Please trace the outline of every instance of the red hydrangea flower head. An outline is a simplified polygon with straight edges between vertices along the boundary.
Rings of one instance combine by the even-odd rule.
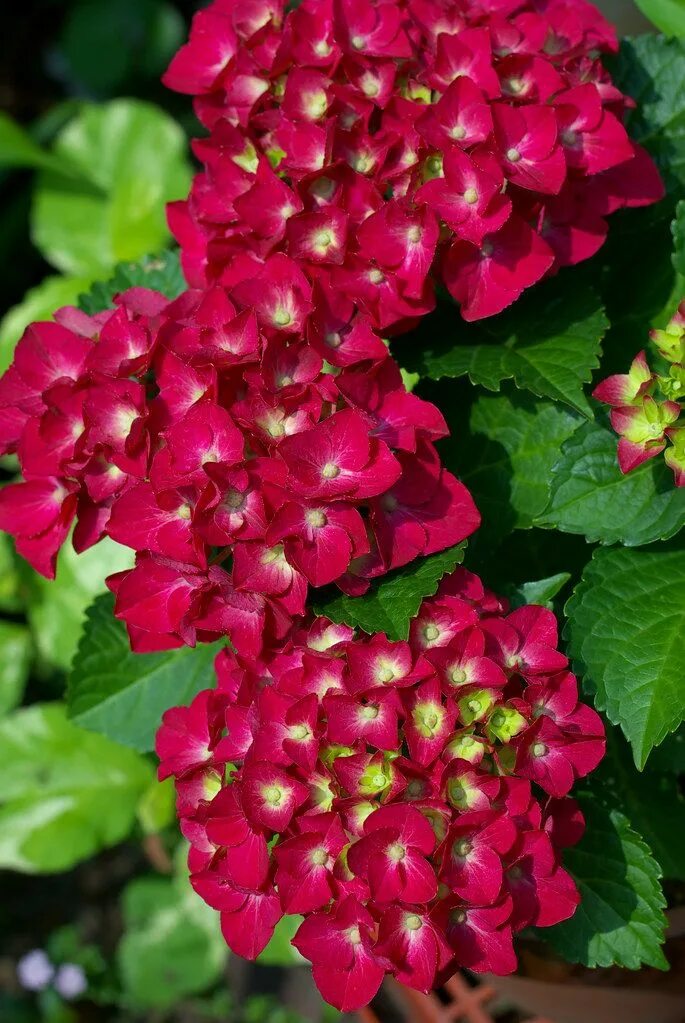
[[[512,937],[527,926],[548,926],[572,916],[580,897],[563,864],[563,848],[580,840],[585,822],[570,794],[574,781],[594,770],[604,754],[604,730],[596,712],[578,700],[578,685],[558,647],[556,618],[541,606],[512,611],[467,571],[459,568],[422,607],[406,643],[361,634],[319,618],[307,621],[254,658],[226,649],[216,657],[218,688],[199,694],[189,707],[167,711],[157,741],[161,777],[175,775],[182,831],[190,842],[189,861],[193,888],[221,914],[223,934],[232,951],[252,959],[260,953],[284,913],[304,916],[292,943],[311,962],[314,979],[324,998],[342,1011],[353,1011],[370,1002],[386,973],[424,992],[459,968],[507,974],[517,967]]]
[[[606,239],[608,215],[621,207],[648,205],[664,194],[659,176],[647,153],[629,139],[622,121],[631,101],[614,86],[600,59],[618,48],[612,28],[587,0],[519,0],[489,5],[472,0],[305,0],[287,9],[282,2],[255,3],[256,17],[244,17],[244,0],[217,0],[195,16],[189,40],[174,58],[164,78],[170,88],[194,96],[195,111],[211,135],[194,145],[202,167],[187,201],[170,206],[170,225],[182,247],[185,271],[193,284],[246,282],[246,289],[262,292],[254,272],[280,253],[290,257],[313,286],[343,294],[358,315],[386,333],[404,330],[434,307],[434,283],[443,283],[460,304],[463,317],[470,321],[498,313],[544,276],[593,256]],[[301,298],[283,311],[294,327],[308,316]]]
[[[315,303],[313,286],[294,260],[275,253],[249,282],[186,292],[173,302],[138,288],[118,296],[116,308],[91,317],[70,308],[58,311],[55,323],[32,324],[18,343],[13,364],[0,381],[1,453],[16,452],[25,480],[0,490],[0,527],[14,535],[18,551],[42,574],[54,576],[56,555],[74,525],[73,546],[82,551],[107,536],[135,551],[135,566],[107,581],[116,598],[115,614],[126,622],[134,649],[147,652],[228,635],[242,654],[256,656],[264,644],[281,639],[305,609],[308,587],[334,583],[346,591],[363,592],[370,578],[463,540],[478,527],[479,517],[468,490],[441,466],[433,441],[447,435],[446,423],[436,407],[408,392],[386,346],[365,320],[343,304]],[[320,320],[310,343],[301,335],[310,314]],[[336,335],[329,362],[323,359],[331,328]],[[414,479],[426,480],[419,494]]]

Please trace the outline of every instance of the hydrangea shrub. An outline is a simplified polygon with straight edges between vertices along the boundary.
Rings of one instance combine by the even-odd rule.
[[[131,566],[106,578],[113,596],[95,604],[71,672],[66,702],[77,723],[145,752],[156,729],[160,779],[173,778],[193,889],[220,915],[224,939],[236,954],[256,959],[283,917],[301,916],[292,944],[309,960],[323,998],[346,1012],[368,1004],[386,975],[427,992],[460,968],[505,974],[517,969],[516,935],[535,933],[573,963],[665,967],[662,875],[685,880],[685,819],[676,781],[685,709],[679,656],[685,636],[682,378],[684,315],[672,299],[685,290],[683,206],[672,260],[670,221],[685,190],[682,124],[685,43],[648,37],[618,45],[612,26],[582,0],[216,0],[199,12],[164,81],[192,98],[206,134],[192,144],[200,165],[187,198],[168,207],[186,281],[171,256],[118,270],[113,281],[27,329],[0,384],[0,453],[16,458],[22,476],[0,490],[0,525],[32,568],[51,578],[65,543],[85,552],[105,538],[131,551]],[[627,362],[649,329],[657,351],[654,372],[641,352],[630,369],[582,393],[604,351],[602,375]],[[562,640],[553,606],[573,577]],[[656,457],[662,451],[677,480],[665,486]],[[619,449],[599,410],[609,404]],[[626,547],[589,551],[585,542]]]

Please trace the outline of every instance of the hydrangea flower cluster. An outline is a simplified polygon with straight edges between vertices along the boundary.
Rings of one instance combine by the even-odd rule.
[[[314,978],[324,998],[343,1011],[358,1009],[374,996],[385,974],[425,992],[462,966],[477,971],[510,972],[517,966],[511,937],[528,925],[548,926],[571,916],[580,900],[574,882],[562,865],[563,848],[580,840],[584,826],[581,812],[568,794],[576,780],[594,769],[604,753],[604,729],[596,712],[578,701],[578,685],[557,645],[556,617],[543,607],[525,606],[512,612],[473,575],[460,568],[442,582],[436,597],[425,601],[411,628],[410,642],[391,642],[383,635],[363,636],[321,617],[309,621],[254,660],[225,649],[217,658],[218,688],[200,693],[189,706],[168,710],[157,739],[161,778],[175,776],[181,827],[190,844],[191,884],[207,903],[220,912],[224,937],[234,953],[252,959],[261,952],[283,914],[304,915],[292,943],[312,964]]]
[[[194,96],[196,113],[211,133],[193,146],[204,168],[196,177],[188,201],[171,205],[170,224],[183,250],[185,272],[194,286],[219,281],[231,285],[262,274],[256,293],[269,281],[268,258],[278,251],[293,259],[321,296],[328,320],[345,319],[353,306],[387,334],[404,330],[435,306],[434,284],[443,284],[460,304],[463,318],[473,321],[500,312],[544,276],[593,256],[606,239],[608,215],[621,207],[651,204],[664,194],[660,178],[648,154],[628,138],[622,119],[631,101],[616,88],[599,58],[617,49],[614,31],[592,4],[577,0],[307,0],[287,8],[283,0],[216,0],[195,16],[189,41],[173,60],[164,80],[169,87]]]
[[[610,416],[612,426],[620,438],[618,445],[618,460],[621,471],[625,474],[663,452],[666,463],[673,472],[676,487],[685,487],[685,422],[681,418],[685,404],[685,300],[665,329],[650,331],[650,337],[661,358],[667,365],[667,372],[661,373],[653,372],[649,367],[645,351],[640,352],[634,360],[627,374],[617,374],[606,379],[594,390],[593,396],[612,408]]]
[[[56,322],[32,324],[18,343],[13,364],[0,382],[0,451],[17,453],[25,481],[0,489],[0,527],[15,536],[17,549],[41,574],[54,576],[56,555],[75,521],[73,544],[80,552],[106,536],[136,551],[136,566],[107,580],[116,597],[115,614],[126,622],[135,651],[158,650],[229,635],[245,656],[257,656],[263,644],[283,637],[304,609],[308,588],[334,582],[348,594],[362,593],[372,577],[463,540],[479,525],[479,515],[466,488],[442,467],[433,442],[448,432],[438,408],[408,392],[385,344],[366,326],[356,323],[342,338],[331,363],[324,362],[322,348],[301,338],[299,309],[311,310],[311,287],[285,256],[275,255],[269,264],[280,282],[272,298],[255,304],[252,288],[190,290],[172,302],[154,292],[135,288],[119,296],[117,308],[92,316],[70,307],[56,313]]]

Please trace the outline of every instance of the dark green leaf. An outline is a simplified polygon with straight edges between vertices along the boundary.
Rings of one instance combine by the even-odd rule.
[[[549,504],[537,520],[539,525],[553,527],[562,531],[584,535],[589,542],[599,541],[605,544],[623,543],[628,546],[639,546],[670,537],[685,525],[685,489],[674,487],[672,474],[661,458],[651,460],[629,474],[621,474],[617,459],[617,437],[610,429],[598,423],[585,423],[566,440],[551,475],[551,496]]]
[[[671,227],[674,243],[673,264],[676,271],[681,278],[685,278],[685,199],[677,204],[674,220]]]
[[[368,593],[360,597],[352,597],[342,594],[315,602],[314,613],[325,616],[337,623],[344,623],[361,629],[370,634],[381,632],[393,640],[407,640],[410,624],[424,599],[435,594],[442,577],[462,562],[466,544],[461,544],[440,553],[416,560],[405,567],[390,573],[379,582],[372,585]]]
[[[566,631],[570,653],[595,694],[595,705],[605,712],[612,723],[620,726],[632,746],[636,765],[642,770],[652,748],[658,745],[685,720],[685,687],[683,683],[683,652],[685,648],[685,550],[648,551],[617,549],[597,549],[566,608],[568,622]]]
[[[596,799],[600,800],[609,808],[620,808],[629,817],[631,824],[647,842],[665,877],[674,880],[685,880],[685,801],[679,792],[675,777],[656,769],[652,757],[643,773],[636,770],[628,744],[617,729],[608,729],[607,755],[600,766],[586,782]]]
[[[623,40],[620,53],[613,70],[616,84],[636,101],[635,109],[629,112],[627,125],[630,135],[649,150],[656,159],[672,194],[682,193],[685,182],[685,90],[681,87],[685,76],[685,42],[681,39],[667,39],[661,36],[647,34]]]
[[[661,745],[653,751],[650,757],[649,764],[654,770],[673,774],[685,774],[685,725],[681,725],[677,731],[667,737]]]
[[[152,780],[152,768],[143,758],[103,737],[81,730],[67,720],[63,705],[35,705],[16,711],[0,721],[0,757],[3,767],[0,779],[0,866],[31,873],[60,871],[125,838],[134,824],[138,800]]]
[[[201,690],[212,686],[215,681],[213,661],[223,642],[150,654],[135,654],[131,651],[125,626],[113,616],[113,598],[107,594],[97,599],[87,612],[84,633],[74,660],[68,682],[67,699],[70,717],[78,724],[140,751],[153,750],[156,731],[160,724],[162,715],[169,707],[187,703]]]
[[[483,530],[489,538],[500,537],[515,528],[530,528],[548,503],[552,465],[557,461],[562,444],[582,421],[578,415],[567,408],[511,390],[512,394],[500,397],[480,397],[474,403],[470,417],[470,437],[467,443],[462,435],[449,446],[448,466],[457,473],[470,490],[483,517]]]
[[[105,281],[94,284],[88,293],[79,295],[78,306],[85,312],[92,315],[114,306],[113,300],[116,295],[132,287],[143,287],[158,291],[171,299],[177,297],[187,286],[183,276],[177,251],[166,250],[155,256],[146,256],[136,263],[121,263],[115,269],[112,277]]]
[[[502,380],[513,379],[516,385],[537,395],[566,403],[588,416],[591,411],[582,390],[598,366],[602,338],[608,326],[599,298],[589,287],[579,289],[572,273],[562,273],[558,278],[532,289],[508,311],[483,323],[469,325],[461,321],[455,308],[440,311],[442,318],[437,328],[428,316],[414,337],[397,348],[398,359],[405,368],[434,379],[468,375],[473,382],[495,391],[499,390]]]
[[[662,950],[666,920],[664,913],[665,901],[659,880],[661,872],[647,845],[633,829],[626,817],[617,810],[608,810],[587,797],[581,802],[587,825],[586,833],[578,846],[564,852],[564,865],[576,879],[582,900],[574,916],[566,922],[538,931],[539,935],[567,960],[593,967],[607,967],[615,965],[634,970],[646,964],[663,970],[669,967]]]
[[[71,74],[89,90],[99,95],[106,95],[120,89],[127,78],[142,72],[151,76],[160,75],[175,52],[184,40],[185,26],[180,13],[172,6],[159,0],[110,0],[104,5],[98,0],[82,0],[70,6],[62,38],[62,46]],[[112,38],[117,40],[116,47],[111,45]]]

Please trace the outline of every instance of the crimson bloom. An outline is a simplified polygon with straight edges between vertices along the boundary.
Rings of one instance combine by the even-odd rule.
[[[304,915],[292,944],[312,963],[313,977],[324,998],[343,1011],[356,1011],[375,995],[385,974],[425,992],[460,968],[504,974],[516,969],[513,937],[527,926],[549,926],[571,917],[580,899],[574,881],[563,865],[563,851],[582,837],[584,822],[579,807],[567,794],[574,781],[594,769],[604,751],[603,726],[593,710],[578,701],[578,685],[557,648],[557,620],[545,608],[530,606],[513,611],[464,568],[441,581],[437,594],[423,603],[407,642],[359,634],[321,618],[310,618],[266,645],[257,659],[227,647],[217,658],[218,687],[196,698],[188,710],[167,713],[158,741],[162,775],[175,775],[182,830],[189,841],[191,881],[198,894],[220,912],[225,940],[236,953],[254,959],[282,913]]]

